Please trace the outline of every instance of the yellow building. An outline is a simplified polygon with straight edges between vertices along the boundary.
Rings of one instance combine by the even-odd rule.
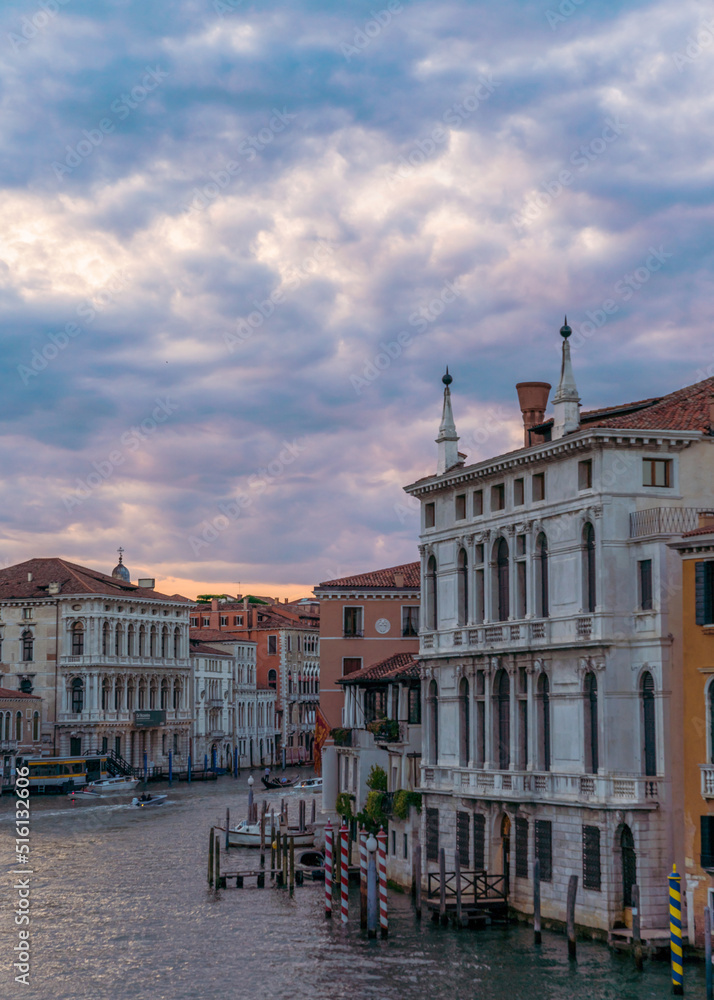
[[[704,907],[714,904],[714,518],[704,518],[702,527],[683,536],[671,546],[678,550],[683,560],[682,591],[683,608],[682,661],[683,761],[682,776],[685,867],[684,889],[686,894],[689,943],[704,947]]]

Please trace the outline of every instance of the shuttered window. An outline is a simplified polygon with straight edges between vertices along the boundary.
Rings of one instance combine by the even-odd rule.
[[[600,845],[600,828],[591,826],[583,826],[583,884],[585,889],[597,891],[601,891],[601,868]]]
[[[483,871],[485,867],[485,816],[481,814],[474,814],[474,869],[477,871]]]
[[[426,809],[426,845],[427,861],[435,862],[439,860],[439,809]]]
[[[528,848],[529,826],[528,820],[519,816],[516,820],[516,839],[515,870],[516,877],[528,879]]]
[[[714,624],[714,560],[706,562],[697,562],[695,567],[696,577],[696,625],[702,625]]]
[[[461,868],[464,870],[468,869],[470,861],[469,841],[470,839],[470,814],[465,812],[457,812],[457,846]]]
[[[553,873],[552,866],[552,825],[551,821],[540,821],[536,821],[535,834],[535,856],[540,862],[540,875],[541,881],[547,882],[551,882]]]
[[[701,816],[701,867],[705,869],[714,869],[714,816]]]

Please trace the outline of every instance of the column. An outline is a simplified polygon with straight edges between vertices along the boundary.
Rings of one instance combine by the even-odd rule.
[[[494,743],[493,722],[493,707],[492,684],[493,673],[490,667],[485,670],[485,693],[484,697],[485,703],[484,722],[485,726],[484,755],[484,768],[488,770],[494,768],[493,747]]]
[[[534,771],[538,769],[537,752],[537,734],[536,729],[537,715],[535,697],[535,681],[534,670],[532,666],[528,666],[527,671],[527,707],[528,729],[527,754],[527,771]]]
[[[517,770],[518,760],[518,713],[517,690],[517,670],[515,666],[509,666],[508,671],[509,675],[510,713],[510,758],[509,771]]]

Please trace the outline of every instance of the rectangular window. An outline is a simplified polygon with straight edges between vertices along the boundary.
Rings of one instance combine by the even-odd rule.
[[[466,517],[466,494],[455,496],[455,520],[464,520]]]
[[[210,627],[210,617],[203,617],[202,620],[202,626],[205,627]]]
[[[542,882],[551,882],[553,876],[552,853],[552,825],[551,821],[545,821],[537,820],[535,830],[535,857],[540,863],[540,877]]]
[[[653,586],[652,559],[643,560],[638,563],[639,574],[639,605],[642,610],[653,610]]]
[[[714,815],[700,816],[701,832],[701,868],[710,870],[714,868]]]
[[[526,615],[527,605],[527,595],[526,572],[527,565],[525,561],[520,561],[516,563],[517,575],[517,594],[516,617],[519,619],[524,619]]]
[[[596,891],[601,891],[600,828],[592,826],[583,826],[582,830],[583,840],[583,884],[585,889]]]
[[[672,484],[672,461],[668,459],[643,459],[643,484],[646,487],[665,488],[671,488]]]
[[[23,619],[28,620],[32,618],[32,609],[30,608],[23,608]]]
[[[534,503],[545,500],[545,473],[533,474],[532,481],[532,499]]]
[[[516,821],[515,867],[516,877],[528,879],[528,846],[529,824],[527,819],[517,816]]]
[[[408,723],[414,725],[421,725],[421,689],[419,684],[414,684],[410,686],[408,694]]]
[[[578,467],[578,489],[581,491],[591,489],[593,484],[593,470],[592,459],[579,462]]]
[[[362,658],[349,657],[347,658],[343,658],[342,665],[343,663],[343,676],[348,676],[361,670],[362,668]]]
[[[268,651],[267,649],[269,655],[276,655],[278,651],[277,645],[278,639],[277,635],[269,635],[268,638]]]
[[[491,494],[491,511],[499,511],[505,509],[505,484],[500,484],[492,487]]]
[[[344,637],[363,637],[363,607],[345,607],[343,610],[343,633]]]
[[[695,600],[696,624],[701,626],[714,624],[714,561],[697,562],[695,566],[696,596]]]
[[[482,516],[484,511],[484,505],[483,490],[474,491],[473,498],[473,516],[476,517]]]
[[[235,615],[234,618],[234,625],[238,626],[242,626],[243,624],[243,616],[241,615]]]
[[[524,480],[522,478],[514,480],[514,506],[523,506],[525,501]]]
[[[420,606],[402,606],[402,637],[416,637],[419,633],[419,618]]]
[[[439,862],[439,810],[432,808],[426,808],[426,860],[429,862]]]
[[[476,813],[474,816],[474,870],[479,872],[484,870],[485,864],[485,815]]]
[[[435,525],[435,503],[431,502],[424,505],[424,524],[426,529],[433,528]]]
[[[457,847],[462,871],[468,870],[470,861],[470,813],[458,811],[457,814]]]
[[[408,860],[408,834],[404,833],[403,836],[403,856],[404,860]]]
[[[286,637],[286,648],[287,652],[292,652],[292,637],[289,633]]]
[[[392,828],[391,835],[391,852],[393,856],[396,856],[397,851],[396,844],[396,831]]]
[[[220,624],[222,627],[228,625],[228,616],[220,616]]]
[[[199,623],[199,621],[198,617],[191,617],[190,622],[191,627],[198,627]]]

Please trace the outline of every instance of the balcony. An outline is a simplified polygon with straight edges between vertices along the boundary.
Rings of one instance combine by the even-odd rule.
[[[513,648],[528,649],[555,645],[566,646],[577,643],[600,642],[605,637],[608,618],[600,614],[581,614],[576,616],[497,623],[487,623],[423,634],[421,638],[421,652],[439,651],[454,652],[480,650],[484,651]]]
[[[211,730],[208,735],[211,740],[219,740],[224,739],[226,735],[225,731],[221,730]]]
[[[364,638],[364,629],[353,629],[348,631],[343,631],[343,639],[360,638]]]
[[[630,539],[637,539],[660,535],[677,535],[694,530],[699,526],[699,518],[700,514],[712,515],[713,511],[701,508],[673,507],[657,507],[630,514]]]
[[[422,769],[422,788],[426,791],[445,791],[456,795],[490,799],[495,798],[517,802],[540,801],[568,804],[587,803],[603,805],[641,806],[647,808],[656,808],[659,803],[662,782],[661,778],[632,775],[608,776],[549,772],[493,771],[425,765]],[[714,798],[714,767],[712,767],[712,786],[711,797]]]
[[[701,779],[701,794],[704,799],[714,799],[714,765],[706,764],[700,765]]]
[[[222,709],[224,706],[224,700],[221,698],[212,698],[208,700],[208,707],[214,709]]]
[[[74,669],[78,667],[92,668],[110,666],[108,667],[124,668],[131,666],[142,668],[154,668],[189,669],[190,661],[185,658],[162,657],[156,656],[117,656],[85,654],[86,655],[63,655],[59,657],[60,667],[70,667]]]

